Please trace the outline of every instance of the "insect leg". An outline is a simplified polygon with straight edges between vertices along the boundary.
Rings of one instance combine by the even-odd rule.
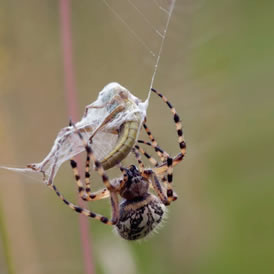
[[[99,130],[101,129],[108,123],[113,119],[116,114],[124,110],[125,107],[123,106],[119,106],[115,108],[104,120],[94,131],[90,137],[90,142],[92,139]]]

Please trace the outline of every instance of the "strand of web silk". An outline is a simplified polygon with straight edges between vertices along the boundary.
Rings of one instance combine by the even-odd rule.
[[[169,11],[164,8],[159,4],[157,0],[153,0],[154,4],[161,10],[167,14],[169,14]],[[172,2],[173,0],[170,1]]]
[[[160,60],[163,48],[167,33],[170,20],[172,16],[173,11],[175,6],[176,0],[173,0],[170,7],[168,15],[168,17],[163,35],[160,46],[156,61],[154,68],[154,70],[151,81],[150,87],[149,89],[147,98],[144,103],[146,106],[147,108],[148,106],[151,94],[151,88],[152,88],[154,83],[155,77],[157,73]]]
[[[153,0],[154,4],[161,10],[167,14],[168,16],[165,28],[163,34],[161,33],[156,29],[154,27],[151,23],[151,22],[146,20],[148,24],[152,27],[161,38],[161,41],[153,72],[150,87],[148,93],[148,95],[144,103],[145,108],[147,108],[149,103],[149,101],[151,94],[151,89],[153,86],[155,78],[157,73],[160,60],[163,48],[167,33],[168,28],[173,11],[175,6],[176,0],[171,0],[171,4],[169,10],[167,10],[160,5],[159,4],[156,0]],[[140,43],[148,50],[153,57],[156,57],[156,55],[146,44],[126,22],[113,7],[109,4],[107,0],[101,0],[111,11],[125,26],[130,32],[137,40]],[[128,1],[137,11],[140,15],[141,11],[129,0]],[[143,13],[141,17],[144,17]]]
[[[154,57],[156,57],[156,55],[153,51],[138,35],[126,22],[112,6],[105,0],[101,0],[110,10],[120,21],[128,30],[142,46]],[[160,35],[159,32],[158,34]]]
[[[152,23],[142,12],[131,0],[128,0],[128,2],[137,12],[145,21],[155,32],[158,35],[162,38],[163,38],[163,35]]]
[[[75,79],[74,68],[72,60],[72,49],[71,26],[71,0],[60,0],[59,5],[61,25],[61,30],[63,46],[64,66],[65,94],[67,101],[68,110],[69,114],[73,121],[77,121],[76,92],[76,86]],[[88,221],[86,217],[80,214],[79,220],[81,240],[83,251],[85,270],[85,274],[94,274],[94,266],[92,258],[92,253],[88,230]],[[79,199],[78,201],[81,207],[84,203]]]
[[[30,170],[29,168],[23,167],[19,168],[18,166],[11,167],[14,165],[12,164],[5,164],[7,165],[1,165],[0,168],[1,169],[10,171],[14,172],[19,173],[23,176],[24,176],[29,179],[36,182],[41,183],[42,178],[38,178],[37,176],[34,176],[38,174],[36,173],[38,172]],[[28,182],[30,182],[29,180]],[[30,173],[31,172],[33,173]]]

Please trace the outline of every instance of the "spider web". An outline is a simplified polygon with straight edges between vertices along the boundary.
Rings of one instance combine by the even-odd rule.
[[[147,97],[146,104],[148,104],[150,99],[151,91],[157,73],[160,60],[170,21],[172,17],[175,6],[176,0],[148,0],[150,1],[118,0],[113,1],[107,0],[101,0],[121,23],[132,37],[143,47],[147,54],[152,60],[152,75]],[[131,24],[129,18],[134,16],[134,14],[139,16],[138,27],[138,29],[135,23]],[[150,13],[153,9],[153,21],[151,18]],[[124,9],[125,14],[121,14]]]
[[[40,175],[40,179],[34,178],[47,184],[52,184],[60,166],[66,161],[77,155],[85,150],[84,146],[77,133],[75,128],[81,132],[85,141],[88,142],[90,138],[96,130],[96,133],[93,138],[92,147],[94,153],[98,160],[102,160],[115,147],[118,138],[117,134],[110,133],[112,130],[119,129],[124,122],[136,120],[138,114],[142,122],[146,116],[146,111],[148,107],[151,91],[157,72],[170,20],[173,12],[176,0],[161,0],[139,1],[128,0],[119,1],[101,0],[106,7],[123,26],[125,31],[125,35],[129,35],[139,43],[145,49],[145,54],[151,58],[153,66],[152,67],[151,80],[147,97],[145,101],[143,102],[118,83],[111,83],[105,86],[103,90],[99,93],[97,100],[86,107],[87,111],[80,121],[75,123],[75,127],[71,126],[67,126],[60,130],[48,155],[39,163],[31,164],[24,168],[19,168],[0,166],[0,168],[16,172],[22,173],[28,176],[36,175]],[[113,99],[121,91],[126,93],[130,101],[134,103],[127,107],[123,101],[112,103]],[[106,118],[115,108],[121,106],[126,107],[121,111],[108,123],[97,131]],[[130,23],[129,16],[133,14],[137,15],[140,21],[141,28],[135,25]],[[154,21],[152,21],[147,13],[152,8],[155,12]],[[126,9],[127,17],[121,12]],[[155,39],[147,39],[146,36],[151,36]],[[100,106],[100,108],[91,108],[95,106]],[[120,9],[120,4],[125,9]]]

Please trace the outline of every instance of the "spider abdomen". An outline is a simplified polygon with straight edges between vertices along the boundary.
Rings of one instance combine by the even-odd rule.
[[[133,200],[124,200],[120,205],[120,217],[118,222],[116,226],[116,230],[122,238],[129,240],[135,240],[140,239],[146,236],[151,232],[159,225],[163,218],[166,210],[164,204],[155,196],[151,194],[147,193],[145,196],[137,198]]]

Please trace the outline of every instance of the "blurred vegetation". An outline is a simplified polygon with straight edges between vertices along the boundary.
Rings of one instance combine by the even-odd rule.
[[[274,267],[273,175],[274,131],[273,123],[274,113],[273,72],[274,65],[273,1],[236,0],[224,1],[211,0],[197,1],[184,0],[177,2],[154,86],[172,101],[183,120],[188,150],[188,154],[183,164],[174,171],[175,187],[180,199],[169,208],[169,216],[163,228],[151,238],[140,243],[125,242],[113,233],[112,229],[90,220],[89,227],[96,273],[150,273],[169,274],[186,273],[190,274],[209,273],[274,273]],[[58,1],[24,1],[0,0],[0,164],[16,166],[39,161],[47,154],[59,129],[67,124],[68,118],[63,80],[63,62],[59,23]],[[0,170],[0,273],[42,273],[84,273],[83,260],[77,215],[67,208],[43,185],[23,177]],[[145,99],[153,68],[153,62],[145,51],[100,1],[72,1],[72,16],[74,59],[78,92],[78,106],[82,113],[86,104],[93,101],[103,86],[112,81],[116,81],[129,88],[136,96]],[[166,106],[152,96],[147,120],[160,144],[174,154],[178,151],[174,126]],[[76,201],[75,185],[69,165],[65,165],[56,178],[56,183],[68,199]],[[110,212],[108,201],[92,203],[93,210],[106,214]],[[126,10],[116,4],[122,14],[128,14]],[[153,22],[154,10],[148,10]]]

